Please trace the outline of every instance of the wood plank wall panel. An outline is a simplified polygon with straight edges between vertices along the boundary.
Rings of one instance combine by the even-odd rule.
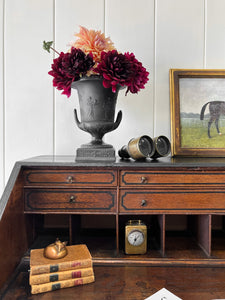
[[[225,8],[225,0],[207,0],[206,3],[206,60],[206,68],[212,68],[225,69],[225,20],[224,16]]]
[[[80,24],[89,28],[100,29],[110,36],[118,50],[134,52],[136,56],[150,72],[150,80],[145,89],[137,95],[129,95],[125,97],[125,91],[120,92],[117,105],[117,113],[120,108],[123,112],[123,118],[120,126],[113,132],[106,134],[105,141],[113,144],[117,150],[131,138],[145,134],[152,136],[164,134],[170,138],[169,70],[171,68],[224,68],[225,60],[225,20],[223,14],[225,10],[225,0],[122,0],[82,0],[40,0],[36,1],[24,0],[0,0],[0,38],[1,42],[0,59],[0,72],[0,193],[3,191],[4,177],[6,182],[16,160],[43,154],[75,154],[76,148],[90,140],[90,135],[78,129],[74,121],[73,108],[79,108],[76,90],[74,90],[69,100],[52,87],[52,77],[47,74],[51,66],[53,55],[42,50],[42,40],[55,40],[55,47],[60,51],[66,51],[68,42],[73,39],[73,33],[79,31]],[[5,24],[3,36],[3,24],[5,20]]]
[[[155,100],[155,135],[159,135],[163,134],[170,137],[170,113],[169,90],[169,68],[204,68],[204,0],[190,0],[186,1],[174,0],[169,1],[156,1],[156,54],[155,61],[156,59]]]
[[[53,13],[52,9],[53,1],[49,0],[27,1],[29,0],[7,0],[5,3],[5,90],[5,108],[6,112],[5,117],[5,154],[6,176],[7,178],[15,161],[43,153],[52,154],[53,110],[52,94],[53,90],[49,78],[47,74],[51,60],[51,56],[46,53],[42,48],[42,41],[46,39],[52,39],[53,17]]]
[[[4,74],[4,24],[4,0],[0,0],[0,45],[2,45],[0,48],[0,195],[3,190],[5,182],[4,165]]]
[[[105,138],[106,142],[112,143],[117,150],[128,143],[131,138],[140,136],[146,134],[153,136],[154,108],[153,102],[154,86],[154,0],[142,0],[138,1],[134,0],[113,0],[115,1],[106,0],[105,23],[106,35],[111,37],[117,50],[123,52],[133,52],[138,60],[142,62],[143,66],[148,70],[150,74],[148,82],[145,89],[136,94],[129,93],[125,96],[125,90],[120,91],[119,94],[117,106],[117,111],[122,109],[123,117],[120,126],[114,131],[106,135]]]
[[[56,0],[55,5],[55,42],[56,48],[60,51],[67,51],[69,42],[75,40],[74,33],[79,32],[79,24],[89,29],[104,30],[104,0],[94,0],[96,1],[86,0],[81,1],[79,0]],[[91,135],[79,129],[75,123],[74,116],[74,108],[78,109],[78,116],[79,114],[79,104],[76,90],[72,90],[71,98],[67,98],[65,95],[61,95],[60,91],[55,91],[55,152],[58,156],[59,154],[68,155],[75,155],[76,150],[82,143],[88,143],[91,139]]]

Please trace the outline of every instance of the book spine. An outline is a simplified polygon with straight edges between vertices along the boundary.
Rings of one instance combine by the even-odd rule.
[[[87,268],[92,267],[92,259],[84,259],[86,260],[78,261],[63,262],[56,264],[49,265],[51,264],[49,264],[36,266],[32,266],[30,269],[30,275],[36,275],[46,273],[55,273],[68,270],[76,269]]]
[[[76,279],[72,279],[60,281],[58,281],[54,283],[48,283],[36,285],[32,285],[31,288],[31,292],[32,294],[36,294],[45,292],[52,291],[59,289],[67,288],[79,285],[89,284],[88,283],[94,282],[95,279],[94,276],[87,276],[89,277],[85,277]]]
[[[85,269],[72,270],[59,272],[57,273],[50,273],[35,275],[30,275],[29,280],[30,285],[42,284],[45,283],[59,281],[69,279],[85,277],[94,275],[93,270],[93,268],[83,268]]]

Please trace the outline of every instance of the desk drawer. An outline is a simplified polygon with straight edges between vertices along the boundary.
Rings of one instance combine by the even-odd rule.
[[[28,170],[24,171],[25,180],[25,184],[28,185],[57,185],[80,186],[102,186],[100,187],[109,186],[116,186],[117,182],[116,177],[116,172],[109,170],[110,171],[104,170],[75,170],[77,171],[71,170],[63,170]]]
[[[74,190],[70,189],[66,190],[46,189],[25,189],[25,211],[28,212],[52,211],[50,212],[59,211],[61,212],[66,211],[70,212],[77,211],[82,212],[86,211],[91,212],[112,212],[116,211],[116,191],[108,191],[100,190],[91,191],[78,189]]]
[[[199,191],[199,192],[194,191],[194,192],[188,190],[186,191],[177,191],[159,192],[161,191],[154,192],[149,190],[133,192],[128,190],[121,192],[120,201],[120,212],[135,213],[148,213],[154,211],[157,213],[159,211],[163,212],[172,211],[181,211],[206,210],[225,211],[225,193],[219,192],[203,192]]]
[[[164,171],[155,170],[151,171],[121,171],[120,184],[122,186],[127,186],[131,187],[140,185],[141,186],[152,186],[156,185],[165,186],[171,185],[175,186],[188,185],[225,185],[225,172],[223,171],[217,172],[219,171],[212,171],[208,172],[200,171],[186,171],[188,170],[182,171]]]

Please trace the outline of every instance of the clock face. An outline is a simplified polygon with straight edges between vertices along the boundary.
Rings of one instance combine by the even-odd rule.
[[[133,246],[140,246],[144,241],[144,235],[140,230],[134,229],[136,230],[132,230],[128,235],[128,242]]]

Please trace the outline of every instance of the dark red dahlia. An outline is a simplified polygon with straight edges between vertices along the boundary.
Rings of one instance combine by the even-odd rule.
[[[144,67],[143,67],[141,62],[138,61],[135,57],[133,53],[131,53],[127,52],[126,54],[125,52],[125,57],[127,58],[130,63],[131,69],[129,83],[127,84],[128,88],[127,87],[126,95],[129,91],[132,93],[136,93],[142,89],[143,89],[145,84],[146,84],[149,79],[148,80],[149,71],[148,73]]]
[[[130,76],[130,65],[129,61],[126,57],[125,55],[119,53],[115,50],[111,50],[113,51],[104,52],[104,50],[101,54],[101,60],[100,62],[94,70],[96,72],[103,76],[103,85],[106,89],[111,87],[113,92],[116,92],[117,85],[121,85],[122,86],[127,85],[127,82]]]
[[[52,70],[47,73],[54,77],[53,79],[53,86],[57,87],[58,90],[63,90],[62,94],[66,94],[68,98],[71,94],[71,85],[73,81],[79,80],[81,76],[83,76],[93,67],[94,63],[92,54],[86,55],[81,49],[71,48],[71,52],[65,53],[61,52],[58,58],[54,59],[52,66]]]
[[[65,54],[62,52],[61,52],[58,58],[54,59],[53,62],[52,66],[52,70],[47,73],[54,77],[53,80],[53,86],[60,90],[64,90],[64,92],[63,93],[67,95],[69,98],[69,91],[71,84],[71,78],[68,78],[65,74],[62,67],[62,61]]]

